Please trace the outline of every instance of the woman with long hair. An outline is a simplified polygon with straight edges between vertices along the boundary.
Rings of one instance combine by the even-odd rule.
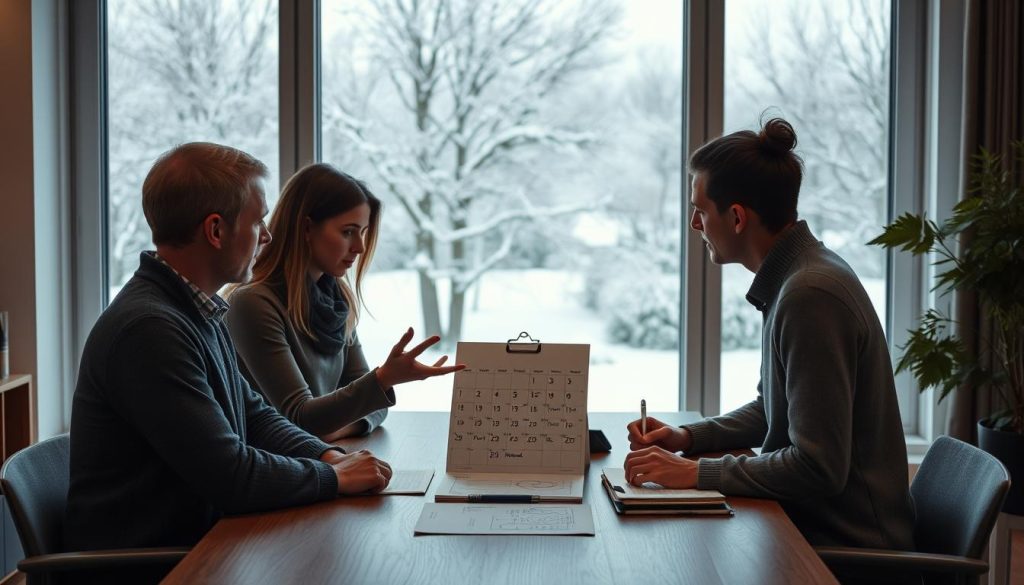
[[[356,334],[362,300],[362,285],[378,240],[382,205],[364,183],[326,164],[313,164],[298,171],[286,184],[268,227],[272,240],[257,253],[251,282],[230,288],[227,321],[239,358],[239,366],[245,378],[291,421],[311,433],[328,440],[370,432],[386,418],[387,408],[395,404],[394,384],[455,372],[461,365],[444,367],[445,355],[430,367],[415,358],[441,338],[434,335],[406,352],[414,332],[409,327],[381,366],[370,370]]]

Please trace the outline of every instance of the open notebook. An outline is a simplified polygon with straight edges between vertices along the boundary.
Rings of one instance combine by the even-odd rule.
[[[655,484],[644,484],[644,486],[634,486],[626,481],[624,469],[620,468],[605,468],[602,472],[602,483],[617,513],[624,514],[657,514],[732,515],[732,510],[728,505],[724,495],[715,490],[681,489],[664,488]]]
[[[451,410],[446,469],[435,496],[437,502],[484,502],[497,503],[582,502],[585,468],[589,458],[587,412],[587,381],[589,366],[589,346],[581,344],[528,344],[525,350],[512,343],[473,343],[459,342],[455,362],[467,364],[467,368],[455,374]]]

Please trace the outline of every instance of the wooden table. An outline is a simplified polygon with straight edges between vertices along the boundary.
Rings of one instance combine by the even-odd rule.
[[[164,581],[169,584],[392,583],[488,584],[499,583],[549,584],[638,583],[740,583],[779,584],[836,583],[835,579],[775,501],[729,497],[736,512],[733,518],[617,517],[600,486],[601,467],[620,467],[627,450],[625,423],[637,414],[592,413],[589,426],[602,429],[614,446],[610,455],[595,454],[589,470],[584,498],[593,511],[597,536],[486,536],[412,535],[424,502],[431,501],[445,465],[448,413],[392,412],[382,427],[369,437],[338,442],[348,449],[368,448],[397,468],[434,468],[438,471],[426,497],[404,496],[342,498],[306,507],[221,519]],[[657,417],[680,424],[696,419],[695,413],[674,413]]]

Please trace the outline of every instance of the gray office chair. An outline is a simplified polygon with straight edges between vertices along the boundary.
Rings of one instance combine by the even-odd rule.
[[[68,580],[74,580],[71,572],[142,567],[170,568],[183,558],[189,549],[184,547],[177,547],[69,552],[61,552],[62,531],[69,485],[69,436],[65,434],[32,445],[12,455],[0,470],[0,486],[9,506],[26,558],[18,563],[19,570],[27,574],[29,585],[48,585],[56,582],[66,573]]]
[[[969,444],[942,435],[929,448],[910,489],[916,507],[915,538],[917,552],[838,547],[816,547],[816,552],[829,567],[840,574],[875,575],[879,579],[890,581],[897,575],[908,576],[908,582],[941,583],[977,583],[982,575],[988,571],[988,563],[982,558],[986,545],[1010,486],[1010,479],[1006,468],[993,456]]]

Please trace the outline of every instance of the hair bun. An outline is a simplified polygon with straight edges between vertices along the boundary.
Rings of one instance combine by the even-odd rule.
[[[774,118],[767,121],[763,126],[759,134],[759,138],[761,147],[764,152],[779,156],[785,154],[794,149],[797,143],[797,138],[793,127],[786,121],[780,118]]]

